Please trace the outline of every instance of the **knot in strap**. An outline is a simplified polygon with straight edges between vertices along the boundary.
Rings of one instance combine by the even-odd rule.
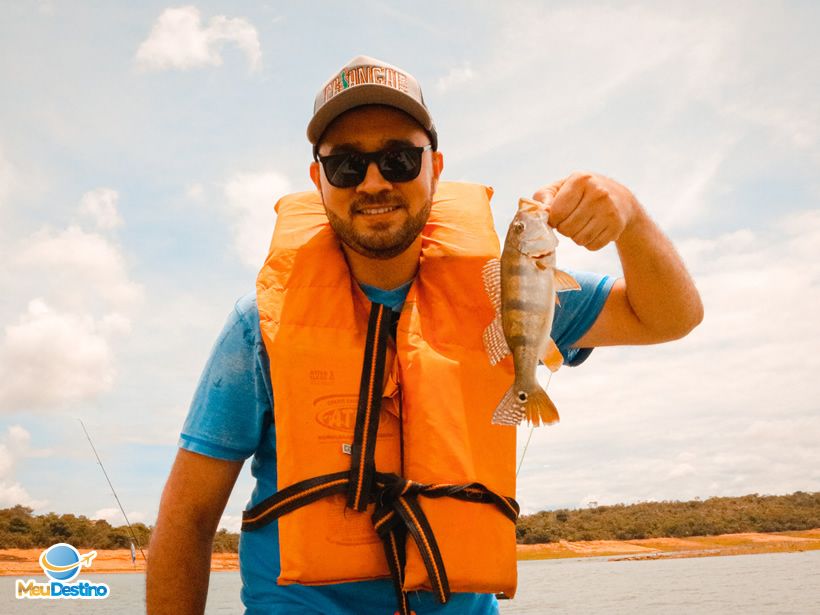
[[[406,558],[405,544],[408,534],[414,541],[421,556],[434,592],[439,602],[443,604],[449,600],[451,592],[443,559],[433,531],[425,514],[418,501],[419,496],[434,498],[449,497],[473,502],[494,504],[507,517],[514,522],[520,509],[514,499],[496,494],[480,483],[452,484],[423,484],[394,474],[377,473],[375,477],[376,508],[372,516],[373,525],[383,544],[398,600],[402,608],[401,613],[409,613],[406,594],[403,589]]]

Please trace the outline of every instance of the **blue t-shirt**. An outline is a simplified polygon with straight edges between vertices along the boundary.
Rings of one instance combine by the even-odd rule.
[[[200,380],[180,437],[179,448],[216,458],[235,461],[253,457],[251,468],[256,484],[247,509],[277,492],[277,476],[273,401],[268,358],[261,336],[255,292],[238,300],[215,345]],[[397,607],[392,581],[388,579],[320,586],[276,585],[280,570],[279,557],[278,523],[274,521],[259,530],[241,533],[239,551],[243,601],[248,615],[327,614],[356,615],[360,613],[393,614]],[[574,366],[584,361],[592,350],[571,348],[596,320],[615,279],[595,274],[572,272],[581,287],[581,291],[561,293],[554,317],[552,336],[563,355],[565,364]],[[454,593],[446,605],[439,604],[431,592],[418,591],[410,594],[410,608],[420,615],[444,613],[497,614],[498,606],[494,595]],[[410,283],[390,291],[363,285],[363,290],[371,301],[383,303],[398,312],[410,287]]]

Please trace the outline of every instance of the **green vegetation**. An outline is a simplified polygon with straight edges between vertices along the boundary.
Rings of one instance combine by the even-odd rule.
[[[779,532],[820,528],[820,492],[808,493],[798,491],[786,496],[760,496],[755,494],[738,497],[718,497],[686,502],[650,502],[628,505],[601,506],[587,509],[546,511],[520,517],[516,529],[518,542],[525,544],[556,542],[560,540],[628,540],[646,538],[701,536],[745,532]],[[19,506],[0,510],[0,548],[45,548],[59,542],[67,542],[79,548],[114,549],[130,548],[131,538],[127,526],[114,527],[104,520],[91,520],[84,516],[48,514],[34,516],[31,508]],[[213,551],[218,552],[237,552],[239,535],[221,528],[214,538]],[[132,525],[141,545],[148,546],[151,529],[140,522]]]
[[[546,511],[520,517],[516,529],[518,543],[527,544],[555,542],[561,540],[575,541],[594,540],[627,540],[647,538],[700,536],[747,532],[775,532],[811,529],[820,527],[820,492],[808,493],[798,491],[791,495],[779,496],[762,496],[755,494],[738,497],[715,497],[702,501],[698,500],[685,502],[670,501],[596,507],[587,509]]]
[[[46,548],[56,543],[66,542],[78,548],[111,549],[130,548],[132,538],[127,526],[114,527],[104,520],[91,520],[84,516],[77,516],[70,514],[59,515],[52,513],[34,516],[31,508],[18,505],[12,508],[0,509],[0,548]],[[132,527],[140,545],[148,545],[151,529],[141,523],[133,523]]]

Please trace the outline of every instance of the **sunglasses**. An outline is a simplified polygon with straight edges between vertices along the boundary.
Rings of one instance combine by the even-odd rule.
[[[327,178],[331,185],[340,188],[349,188],[357,186],[364,181],[370,163],[375,162],[383,178],[389,182],[407,182],[416,178],[420,174],[422,153],[433,148],[431,144],[425,146],[392,148],[368,153],[353,152],[336,154],[325,156],[317,156],[318,161],[322,164]]]

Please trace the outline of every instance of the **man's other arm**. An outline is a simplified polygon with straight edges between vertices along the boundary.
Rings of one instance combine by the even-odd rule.
[[[625,277],[616,281],[604,306],[594,324],[573,346],[584,348],[608,345],[660,343],[683,337],[702,321],[703,308],[698,291],[673,245],[626,187],[606,177],[589,173],[575,173],[563,180],[542,188],[533,197],[545,202],[550,212],[550,224],[577,244],[591,250],[598,250],[612,242],[616,245]]]
[[[242,466],[242,461],[229,461],[217,459],[180,449],[163,492],[157,522],[152,535],[149,551],[146,586],[147,615],[191,615],[204,613],[210,570],[212,543],[220,519]]]

